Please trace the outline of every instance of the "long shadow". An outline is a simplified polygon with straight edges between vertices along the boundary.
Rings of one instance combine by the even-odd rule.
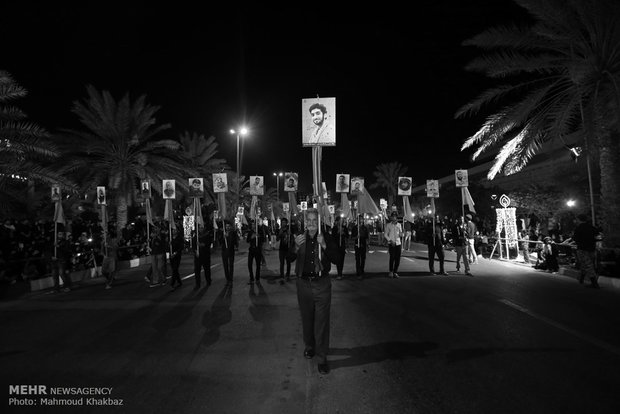
[[[226,285],[218,295],[212,305],[210,310],[205,312],[202,319],[202,324],[205,330],[204,334],[201,341],[201,344],[208,347],[216,343],[220,337],[220,327],[229,323],[232,319],[232,313],[230,309],[232,292],[232,286]]]
[[[174,307],[164,314],[159,317],[153,324],[156,331],[165,334],[169,329],[173,329],[182,325],[185,321],[191,317],[192,310],[203,296],[207,293],[208,288],[204,288],[197,292],[190,290],[189,286],[184,288],[189,290],[187,292],[183,297]],[[174,295],[175,292],[169,292],[170,295]]]
[[[279,313],[278,308],[270,303],[269,298],[262,284],[258,283],[251,286],[249,290],[250,305],[248,309],[254,321],[262,323],[262,329],[261,333],[263,337],[270,337],[275,335],[274,324],[275,320],[279,319]]]
[[[493,354],[511,352],[519,352],[523,353],[536,352],[572,352],[573,350],[566,348],[549,347],[537,348],[506,348],[490,347],[488,348],[467,348],[451,350],[446,355],[447,363],[456,363],[471,359],[487,357]]]
[[[438,344],[431,342],[415,342],[393,341],[391,342],[385,342],[372,345],[350,348],[330,348],[329,355],[334,356],[340,356],[345,355],[347,358],[330,361],[330,367],[333,369],[337,368],[350,367],[379,362],[387,360],[403,360],[409,358],[426,358],[428,352],[438,348]]]

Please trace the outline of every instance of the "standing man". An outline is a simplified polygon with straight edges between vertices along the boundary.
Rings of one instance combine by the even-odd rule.
[[[456,251],[456,272],[460,272],[460,264],[461,258],[463,262],[466,276],[472,276],[470,270],[469,261],[467,255],[468,241],[466,235],[464,217],[460,215],[457,222],[452,229],[452,233],[454,246]]]
[[[366,225],[362,222],[358,229],[357,224],[354,224],[352,229],[351,236],[354,242],[355,257],[356,267],[356,272],[358,279],[362,279],[365,272],[365,267],[366,255],[368,244],[369,233]]]
[[[195,285],[194,290],[200,289],[201,285],[201,269],[204,270],[206,286],[208,287],[212,284],[210,267],[211,259],[211,251],[212,233],[208,231],[205,225],[199,225],[198,230],[199,232],[197,245],[194,239],[194,267]]]
[[[336,216],[334,224],[331,231],[332,240],[335,242],[338,248],[338,259],[336,263],[337,273],[336,280],[342,280],[343,276],[343,271],[344,261],[346,253],[346,247],[348,236],[348,230],[344,224],[343,224],[340,216]]]
[[[172,227],[172,234],[173,235],[172,242],[172,253],[170,261],[171,265],[172,273],[171,286],[172,290],[182,286],[182,281],[180,277],[179,268],[185,243],[184,238],[182,232],[178,231],[176,227]]]
[[[403,230],[401,225],[398,221],[397,211],[391,212],[391,214],[389,223],[385,226],[384,236],[388,243],[389,261],[389,270],[388,277],[394,278],[398,278],[399,276],[397,272],[400,263],[401,251],[401,238],[403,234]]]
[[[306,232],[295,237],[295,245],[288,254],[291,261],[296,261],[295,270],[297,277],[297,296],[302,318],[303,336],[305,346],[304,355],[309,360],[316,355],[319,373],[326,375],[329,371],[327,356],[329,345],[330,311],[331,303],[331,279],[329,275],[331,264],[338,261],[338,250],[336,244],[329,238],[318,232],[318,211],[314,208],[306,210]]]
[[[585,214],[579,214],[577,217],[578,224],[574,231],[572,240],[576,245],[576,253],[581,273],[579,279],[579,283],[583,283],[585,278],[588,277],[591,283],[591,288],[599,288],[598,279],[595,267],[595,259],[596,243],[600,236],[599,231],[593,226],[588,218]]]
[[[227,281],[226,286],[232,286],[234,269],[235,250],[238,246],[238,241],[239,239],[236,231],[228,220],[225,223],[223,231],[218,231],[218,241],[221,248],[222,261],[225,277]]]
[[[468,242],[467,249],[468,260],[474,264],[478,264],[478,260],[477,255],[475,248],[475,237],[477,232],[477,228],[475,224],[472,219],[473,218],[471,214],[466,214],[465,219],[465,224],[466,234]]]
[[[279,253],[280,275],[280,285],[290,281],[291,262],[287,257],[290,249],[294,246],[294,239],[289,231],[288,226],[288,219],[282,217],[279,231],[277,237],[278,242],[279,240]],[[286,279],[284,273],[284,269],[285,263],[286,261]]]
[[[64,232],[57,232],[57,239],[56,256],[52,258],[53,268],[54,291],[58,293],[60,291],[60,278],[62,278],[63,283],[63,287],[62,291],[67,292],[71,290],[70,288],[72,284],[71,278],[69,272],[69,268],[71,261],[71,247],[68,240],[66,238]]]
[[[440,222],[437,222],[433,232],[433,226],[432,222],[429,222],[427,233],[428,261],[429,259],[429,270],[432,275],[436,275],[434,268],[434,260],[436,255],[439,261],[439,274],[444,275],[449,275],[444,269],[444,252],[443,247],[446,242],[443,230],[443,227]]]
[[[105,255],[102,264],[102,273],[106,279],[106,284],[105,289],[112,289],[112,284],[116,274],[116,267],[118,247],[118,240],[115,234],[107,238],[106,242]]]
[[[248,269],[250,278],[247,285],[252,285],[256,281],[260,285],[260,274],[262,259],[262,246],[265,240],[264,232],[262,226],[263,225],[258,226],[258,235],[256,232],[256,227],[255,222],[253,219],[250,224],[250,228],[247,234],[246,239],[249,245],[248,254]],[[254,275],[254,268],[253,263],[256,262],[256,278]]]
[[[164,237],[159,227],[156,227],[152,234],[151,247],[151,257],[150,282],[151,282],[150,287],[163,286],[165,283],[165,277],[162,272],[162,256],[165,256],[166,246]]]

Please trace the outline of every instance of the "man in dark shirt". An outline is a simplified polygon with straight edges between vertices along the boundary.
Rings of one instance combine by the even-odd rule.
[[[317,356],[318,369],[321,374],[327,374],[329,370],[327,355],[329,348],[329,337],[331,294],[331,279],[329,275],[331,264],[337,262],[339,253],[338,248],[329,235],[318,232],[318,210],[309,208],[306,212],[306,231],[295,237],[295,245],[289,252],[290,261],[296,261],[295,268],[297,279],[297,296],[302,318],[303,336],[305,345],[304,356],[309,359]]]
[[[576,253],[581,273],[578,283],[583,283],[586,276],[588,277],[591,283],[591,287],[595,288],[599,288],[598,281],[598,276],[594,267],[595,260],[596,242],[599,236],[599,232],[591,223],[585,214],[581,214],[577,216],[578,224],[574,232],[572,239],[577,248]]]
[[[348,236],[348,230],[346,226],[342,221],[340,216],[336,216],[335,223],[332,229],[331,234],[332,238],[337,245],[339,251],[338,260],[335,264],[337,269],[337,280],[341,280],[343,277],[343,271],[344,263],[346,252],[346,247]]]
[[[201,283],[201,270],[204,270],[205,280],[207,287],[211,285],[211,272],[210,268],[211,258],[211,245],[213,237],[212,233],[204,225],[200,225],[199,228],[198,239],[197,244],[195,239],[193,240],[194,244],[194,267],[195,285],[194,290],[200,289]]]
[[[290,277],[291,263],[287,256],[290,248],[292,248],[294,241],[292,237],[291,232],[289,232],[288,222],[288,218],[282,218],[279,231],[277,237],[278,242],[279,240],[279,252],[280,274],[280,284],[290,281]],[[285,263],[286,261],[286,279],[284,269]]]
[[[227,281],[226,285],[232,288],[234,270],[235,248],[238,247],[238,241],[239,239],[237,233],[229,221],[226,221],[224,230],[218,230],[218,242],[221,248],[221,254],[225,277]]]
[[[175,226],[172,230],[172,234],[173,236],[171,245],[172,251],[170,262],[171,264],[172,274],[171,287],[173,291],[178,287],[182,286],[182,281],[179,272],[179,268],[185,243],[183,232],[177,230]]]
[[[251,221],[246,240],[249,244],[248,253],[248,264],[249,276],[250,278],[248,284],[253,284],[255,280],[260,284],[260,274],[262,259],[262,246],[265,240],[265,235],[262,224],[257,226],[256,225],[255,221]],[[253,264],[256,263],[256,274],[254,275]],[[256,231],[256,230],[258,230],[258,235]]]
[[[363,221],[360,221],[359,231],[357,224],[354,224],[351,232],[351,236],[354,240],[354,244],[356,267],[356,272],[358,279],[362,279],[365,272],[365,265],[369,234],[367,227],[363,223]]]

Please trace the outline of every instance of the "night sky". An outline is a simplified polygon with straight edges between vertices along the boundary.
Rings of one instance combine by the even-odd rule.
[[[127,91],[133,99],[145,93],[148,103],[162,107],[156,116],[159,123],[171,123],[170,138],[186,132],[217,136],[221,156],[235,170],[236,140],[228,130],[244,123],[252,130],[243,147],[242,174],[266,176],[266,185],[275,186],[274,171],[298,171],[302,189],[311,184],[311,149],[301,147],[301,98],[337,97],[337,146],[323,150],[323,177],[332,188],[335,174],[340,172],[367,178],[367,184],[373,182],[372,173],[379,163],[397,161],[408,167],[415,184],[453,173],[455,168],[468,168],[470,152],[460,153],[461,142],[477,130],[484,117],[454,120],[455,111],[492,84],[482,76],[464,71],[464,66],[480,51],[460,45],[464,40],[492,26],[523,21],[526,13],[510,0],[437,1],[416,1],[413,10],[376,5],[337,10],[327,3],[306,2],[294,6],[278,7],[257,3],[250,8],[213,7],[207,3],[162,2],[130,2],[117,7],[101,1],[96,6],[78,3],[10,1],[0,16],[0,37],[3,41],[0,69],[7,70],[30,94],[17,104],[29,114],[31,120],[50,130],[79,127],[76,116],[70,112],[73,100],[86,98],[86,85],[111,92],[118,101]]]

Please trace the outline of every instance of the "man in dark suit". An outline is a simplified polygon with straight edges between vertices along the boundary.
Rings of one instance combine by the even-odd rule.
[[[329,275],[331,263],[336,263],[338,259],[338,248],[329,235],[318,232],[318,210],[309,208],[306,212],[306,231],[295,237],[295,245],[289,252],[290,261],[296,261],[295,268],[297,279],[297,296],[302,318],[303,336],[305,345],[304,356],[309,359],[316,355],[319,373],[326,375],[329,371],[327,356],[329,345],[330,309],[331,305],[331,279]]]

